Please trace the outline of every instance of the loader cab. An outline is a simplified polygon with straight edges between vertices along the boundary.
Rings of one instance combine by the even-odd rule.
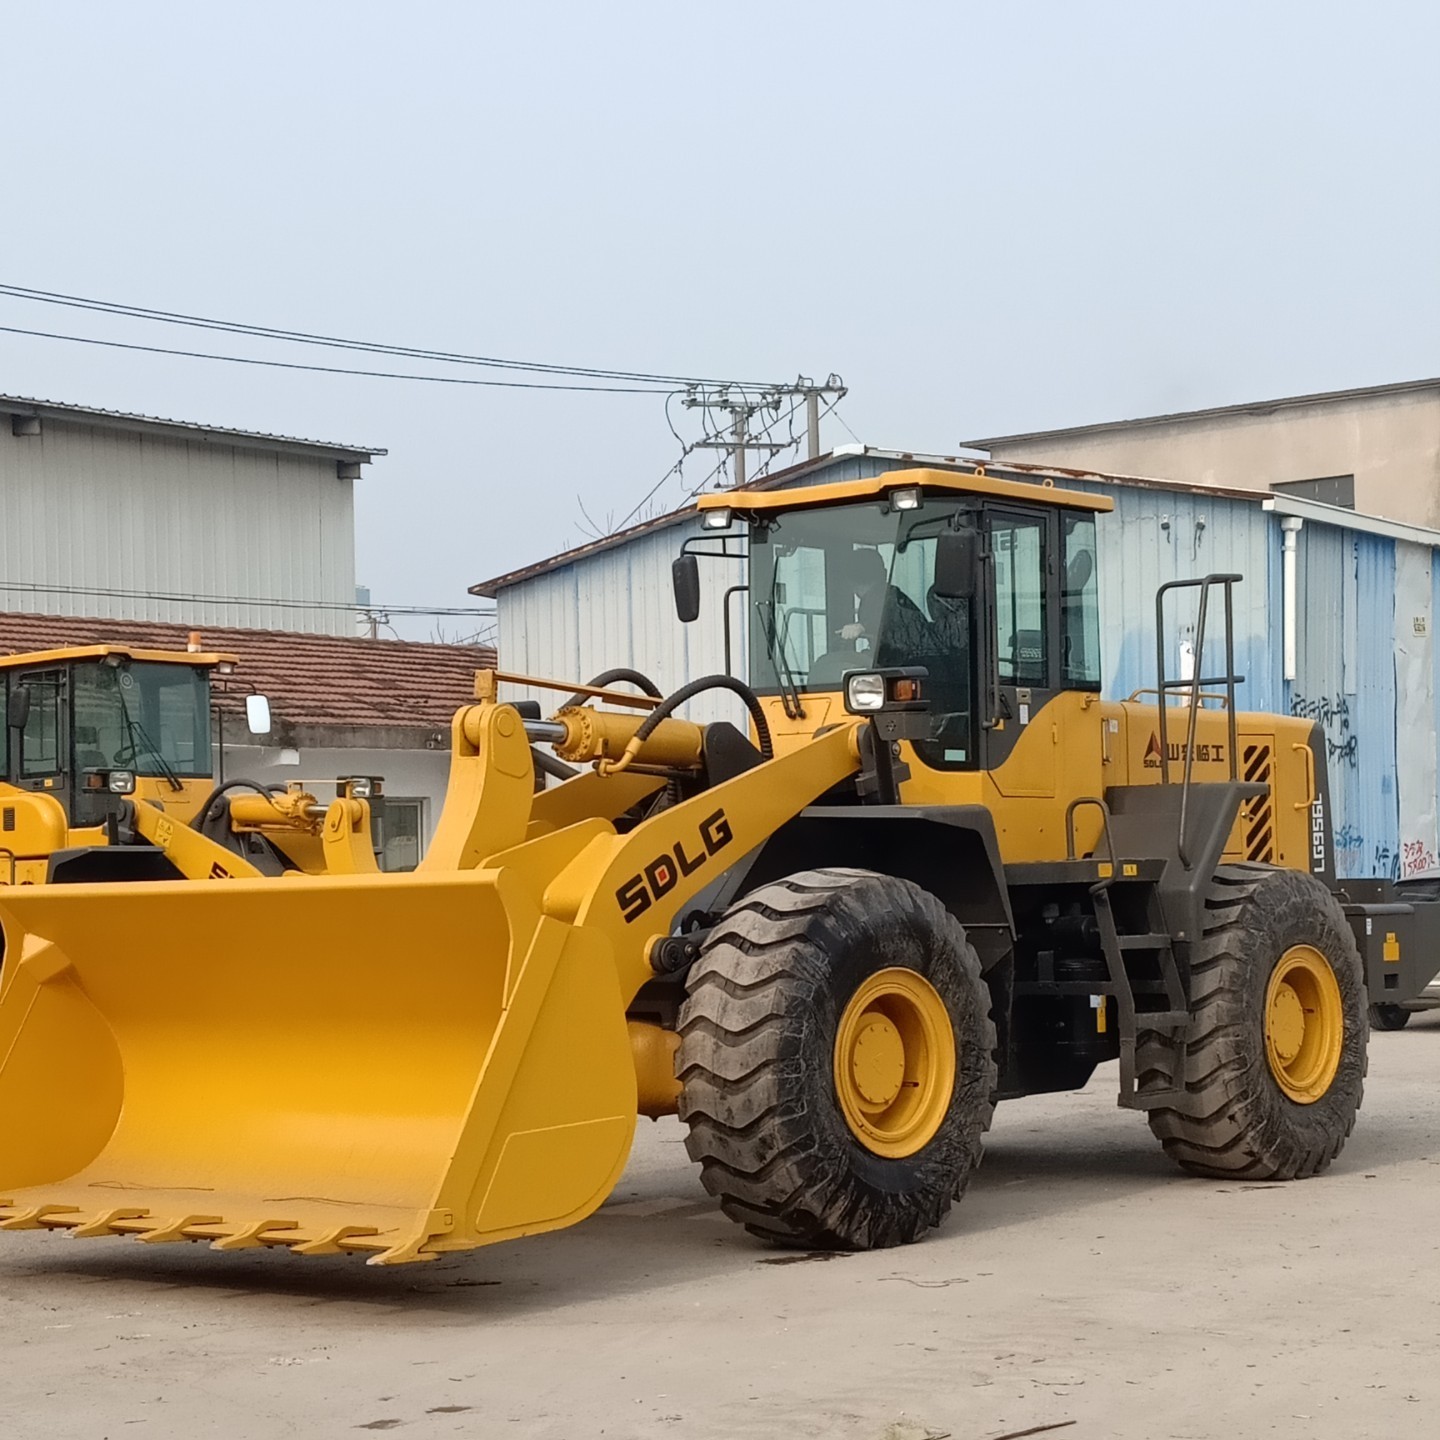
[[[851,671],[904,666],[925,667],[931,722],[929,737],[914,742],[915,756],[927,767],[941,771],[993,769],[1004,761],[1031,720],[1062,690],[1100,690],[1095,514],[1108,500],[1032,485],[927,471],[893,473],[873,481],[745,497],[771,503],[735,511],[749,521],[750,683],[763,696],[773,697],[799,734],[840,718],[842,678]]]
[[[184,819],[213,784],[210,720],[211,671],[234,663],[230,656],[158,652],[96,646],[0,657],[0,708],[4,722],[0,761],[0,784],[52,796],[62,805],[72,828],[100,826],[134,793],[156,801]]]

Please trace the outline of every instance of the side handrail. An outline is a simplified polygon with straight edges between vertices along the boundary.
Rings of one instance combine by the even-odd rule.
[[[1195,754],[1195,740],[1201,697],[1205,686],[1225,686],[1230,780],[1238,779],[1238,729],[1234,689],[1245,678],[1235,674],[1233,627],[1233,585],[1244,579],[1239,573],[1214,573],[1197,579],[1175,580],[1161,584],[1156,593],[1156,621],[1159,736],[1162,784],[1170,784],[1167,703],[1169,693],[1188,689],[1190,706],[1186,734],[1178,824],[1177,854],[1186,870],[1193,868],[1186,846],[1186,825]],[[1164,605],[1167,592],[1198,587],[1200,593],[1196,624],[1193,671],[1189,679],[1169,680],[1166,675]],[[1209,676],[1203,675],[1206,631],[1210,591],[1217,584],[1223,591],[1225,663],[1224,674]]]
[[[1294,802],[1293,808],[1298,811],[1309,811],[1319,797],[1316,773],[1316,766],[1314,753],[1309,744],[1294,743],[1291,748],[1301,753],[1306,775],[1306,795],[1304,801]]]
[[[1118,874],[1119,866],[1110,825],[1111,817],[1107,802],[1100,797],[1080,796],[1075,798],[1068,804],[1065,815],[1067,850],[1067,859],[1074,860],[1078,858],[1076,851],[1074,815],[1077,809],[1083,806],[1094,806],[1100,810],[1102,818],[1102,834],[1109,857],[1110,873],[1109,877],[1101,877],[1097,884],[1091,887],[1092,894],[1108,889]]]
[[[1157,687],[1142,687],[1131,692],[1126,698],[1125,703],[1137,703],[1142,697],[1149,696],[1160,697],[1162,693]],[[1226,693],[1217,691],[1203,691],[1200,696],[1201,700],[1217,702],[1223,707],[1228,703]],[[1182,704],[1188,703],[1188,697],[1177,697]]]

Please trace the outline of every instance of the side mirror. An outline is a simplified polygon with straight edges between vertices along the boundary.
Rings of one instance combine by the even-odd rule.
[[[16,687],[11,694],[8,711],[7,728],[13,731],[23,731],[26,727],[30,713],[32,694],[30,687],[23,683]]]
[[[677,617],[683,623],[690,623],[697,619],[700,609],[700,584],[698,560],[693,553],[684,553],[672,562],[672,579]]]
[[[246,696],[245,705],[247,727],[251,735],[261,736],[270,734],[272,726],[271,714],[268,698],[260,694],[251,694]]]
[[[945,599],[964,599],[973,597],[979,588],[980,538],[976,530],[968,529],[942,532],[937,539],[934,584],[935,593]]]

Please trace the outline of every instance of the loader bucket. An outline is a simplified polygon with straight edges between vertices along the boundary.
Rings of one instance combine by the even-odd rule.
[[[302,1254],[369,1252],[372,1264],[417,1259],[575,1222],[595,1208],[620,1176],[635,1125],[635,1077],[621,998],[607,942],[540,914],[538,898],[511,870],[39,888],[6,891],[0,906],[6,946],[0,1005],[0,1229],[64,1228],[79,1236],[130,1234],[151,1242],[208,1239],[223,1249],[282,1245]]]

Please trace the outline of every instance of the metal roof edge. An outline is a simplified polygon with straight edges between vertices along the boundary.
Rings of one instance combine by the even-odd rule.
[[[998,445],[1053,438],[1070,438],[1108,433],[1140,427],[1149,427],[1244,414],[1262,415],[1283,409],[1440,389],[1440,377],[1306,394],[1124,419],[1015,433],[958,442],[961,447],[992,451]]]
[[[289,451],[361,463],[389,453],[382,447],[356,446],[138,414],[28,397],[0,394],[0,414],[79,423],[132,432],[155,432],[207,443],[226,444],[244,448]]]
[[[495,598],[497,592],[541,575],[565,568],[574,563],[617,547],[641,536],[677,525],[697,512],[692,504],[595,540],[467,587],[467,594],[483,598]]]
[[[1265,497],[1261,508],[1283,516],[1293,516],[1309,522],[1318,523],[1423,545],[1432,548],[1440,548],[1440,531],[1302,498],[1272,493]]]

